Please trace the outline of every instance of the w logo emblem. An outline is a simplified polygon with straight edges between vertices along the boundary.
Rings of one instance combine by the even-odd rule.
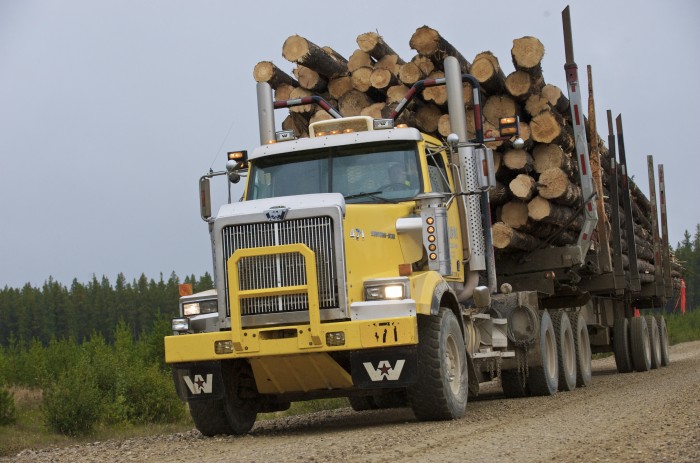
[[[193,395],[197,395],[203,393],[208,394],[212,393],[213,380],[212,382],[213,374],[206,374],[206,381],[202,375],[195,375],[193,380],[188,376],[184,376],[183,379],[188,388]]]
[[[374,382],[381,381],[385,379],[392,381],[398,380],[401,374],[401,372],[405,363],[405,360],[397,360],[393,368],[387,359],[379,362],[376,370],[371,362],[364,362],[363,364],[370,378]]]
[[[275,207],[277,208],[272,208],[265,211],[265,215],[268,221],[271,222],[283,221],[285,218],[289,209],[284,207]]]

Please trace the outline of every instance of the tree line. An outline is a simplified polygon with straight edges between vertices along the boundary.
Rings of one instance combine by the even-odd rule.
[[[161,273],[159,280],[148,279],[144,274],[129,283],[121,272],[113,285],[105,275],[100,279],[93,275],[92,279],[85,284],[74,279],[69,287],[49,277],[40,288],[26,283],[22,288],[4,287],[0,292],[0,347],[15,344],[27,345],[35,340],[46,346],[53,340],[70,338],[80,343],[98,334],[109,343],[114,342],[115,328],[121,320],[125,322],[135,340],[143,333],[149,333],[157,322],[177,316],[179,293],[178,287],[181,281],[174,271],[166,281]],[[183,282],[192,284],[195,292],[213,288],[214,284],[208,272],[199,278],[192,275],[186,277]]]
[[[687,309],[690,310],[700,307],[700,224],[697,224],[693,235],[686,229],[683,239],[678,244],[675,250],[675,255],[680,261],[684,268],[682,275],[686,285],[686,291]]]

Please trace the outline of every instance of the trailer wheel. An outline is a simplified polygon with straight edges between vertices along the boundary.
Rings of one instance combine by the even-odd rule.
[[[505,396],[509,398],[519,398],[528,396],[527,381],[523,374],[517,369],[511,370],[501,370],[501,383]]]
[[[667,324],[663,315],[657,315],[657,322],[659,330],[661,358],[660,356],[661,366],[667,366],[670,364],[669,351],[669,344]]]
[[[626,318],[618,318],[614,320],[613,331],[613,350],[618,373],[628,373],[634,371],[631,354],[629,332],[629,320]]]
[[[537,395],[542,396],[553,395],[557,392],[559,379],[556,338],[552,320],[547,310],[540,315],[539,352],[541,365],[529,368],[528,383],[529,390],[532,395]]]
[[[576,352],[573,333],[570,321],[567,313],[563,310],[554,310],[551,316],[555,334],[557,351],[558,365],[559,374],[558,379],[559,391],[571,391],[575,389],[576,385]]]
[[[591,353],[590,340],[586,322],[581,312],[570,317],[574,340],[576,355],[577,376],[576,383],[578,387],[591,385],[592,380],[592,376]]]
[[[418,316],[418,329],[419,341],[417,353],[418,367],[418,378],[416,383],[408,389],[408,401],[416,417],[420,420],[443,420],[461,418],[465,412],[468,394],[468,372],[466,352],[463,335],[456,317],[449,308],[441,307],[438,316]]]
[[[196,428],[205,436],[210,437],[221,434],[228,435],[233,432],[228,422],[223,399],[217,400],[204,400],[192,401],[188,403],[190,414],[194,422]]]
[[[644,317],[633,317],[630,322],[630,335],[632,358],[635,370],[639,372],[648,371],[651,366],[651,346],[648,326]]]
[[[650,316],[645,317],[649,329],[650,353],[651,353],[650,360],[651,360],[650,365],[651,369],[656,369],[660,368],[661,364],[661,345],[659,331],[657,323],[655,317],[650,315]]]
[[[222,372],[225,388],[224,401],[226,416],[232,434],[239,435],[247,433],[254,425],[260,405],[260,399],[252,370],[248,362],[241,360],[236,360],[222,363]]]

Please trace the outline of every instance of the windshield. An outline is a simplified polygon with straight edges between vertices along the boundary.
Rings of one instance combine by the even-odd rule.
[[[348,203],[396,202],[411,199],[422,190],[418,166],[417,147],[414,143],[384,144],[380,145],[346,146],[327,148],[300,153],[272,156],[258,159],[253,161],[247,199],[258,199],[283,196],[333,192],[342,194]]]

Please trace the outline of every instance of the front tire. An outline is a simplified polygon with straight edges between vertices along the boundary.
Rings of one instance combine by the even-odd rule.
[[[194,422],[196,429],[200,431],[204,436],[209,437],[217,435],[228,435],[233,433],[226,416],[224,401],[222,398],[218,400],[208,400],[192,401],[188,403],[190,414]]]
[[[441,307],[437,316],[418,316],[418,329],[419,341],[417,353],[418,367],[418,378],[416,383],[408,389],[408,401],[417,419],[424,421],[456,419],[465,415],[468,393],[468,373],[466,351],[463,335],[457,318],[449,308]]]

